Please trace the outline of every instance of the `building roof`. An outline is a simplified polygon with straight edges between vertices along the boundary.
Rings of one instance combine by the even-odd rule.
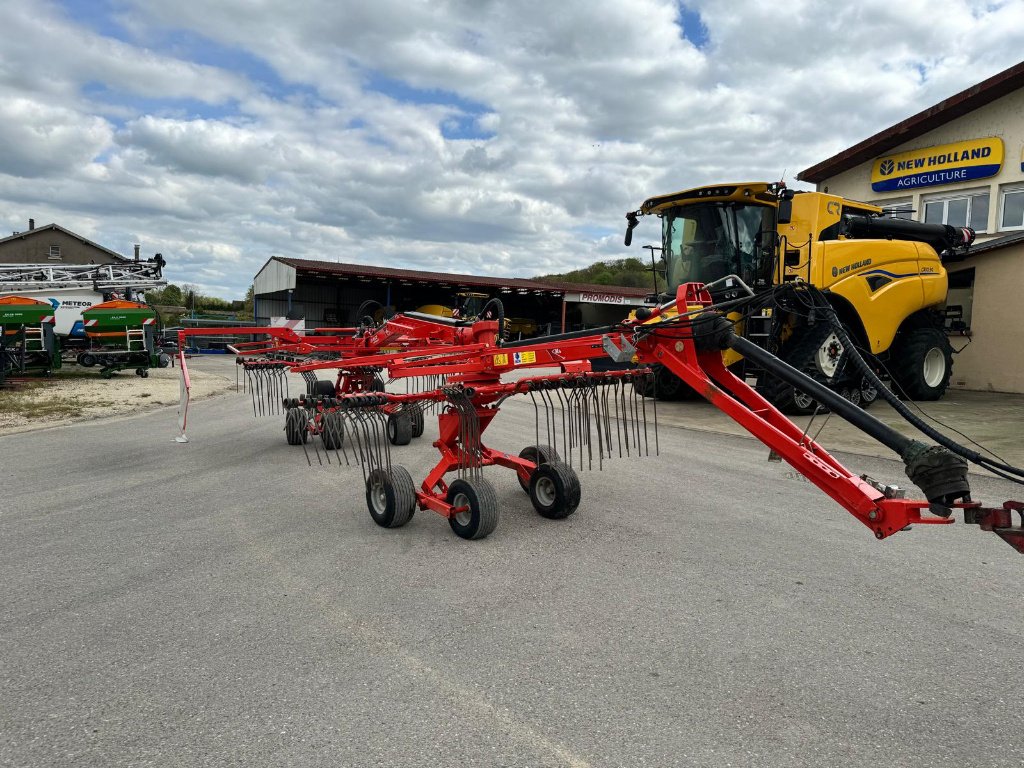
[[[971,256],[998,250],[1015,245],[1024,243],[1024,231],[1015,232],[999,237],[992,238],[976,244],[972,245],[968,253]]]
[[[651,291],[645,288],[543,281],[530,279],[494,277],[400,269],[367,265],[277,257],[272,258],[305,273],[353,277],[362,277],[436,283],[456,283],[460,285],[490,288],[508,288],[551,293],[579,292],[597,292],[632,297],[642,297]]]
[[[1024,87],[1024,61],[930,107],[799,173],[796,179],[812,183],[817,183],[885,154],[890,150],[1004,96]]]
[[[86,238],[54,223],[53,223],[20,232],[17,232],[5,238],[0,238],[0,245],[12,241],[34,236],[40,233],[48,230],[61,232],[87,245],[102,251],[110,256],[122,261],[131,261],[124,256]]]

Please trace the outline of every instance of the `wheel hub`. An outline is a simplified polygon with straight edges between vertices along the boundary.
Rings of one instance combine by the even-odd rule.
[[[831,378],[835,375],[840,361],[844,352],[844,348],[837,335],[833,332],[819,348],[816,357],[816,364],[820,371],[826,376]]]
[[[383,514],[386,510],[387,504],[387,499],[386,490],[383,483],[379,482],[375,482],[371,487],[370,499],[375,511],[379,514]]]
[[[539,477],[534,487],[534,494],[538,501],[545,506],[551,506],[555,501],[557,497],[557,490],[552,479],[547,477]]]
[[[922,373],[925,383],[930,387],[936,387],[941,384],[945,374],[946,366],[945,356],[942,350],[936,347],[932,347],[924,356]]]
[[[462,493],[457,493],[452,502],[453,508],[465,508],[455,514],[454,518],[460,526],[465,526],[469,525],[472,519],[472,514],[469,508],[470,504],[468,497]]]

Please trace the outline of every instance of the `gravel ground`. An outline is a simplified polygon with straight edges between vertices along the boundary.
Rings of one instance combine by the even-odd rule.
[[[179,400],[179,368],[151,369],[147,378],[140,378],[131,370],[125,370],[108,379],[101,378],[96,371],[72,366],[51,377],[30,381],[0,392],[0,435],[23,432],[55,425],[139,412],[146,409],[177,404]],[[235,389],[234,366],[202,366],[207,370],[200,370],[189,362],[192,386],[191,396],[194,401]]]

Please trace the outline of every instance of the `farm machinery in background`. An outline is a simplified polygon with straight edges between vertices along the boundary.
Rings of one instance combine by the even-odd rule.
[[[866,408],[878,398],[878,387],[851,362],[851,352],[820,311],[800,303],[801,293],[775,292],[778,287],[800,282],[819,288],[844,329],[846,337],[877,373],[886,373],[905,397],[915,400],[936,400],[945,392],[951,376],[953,351],[943,328],[942,308],[948,292],[944,261],[959,259],[974,240],[973,230],[886,217],[882,208],[819,192],[793,192],[781,184],[741,183],[702,187],[648,199],[638,209],[627,214],[626,246],[641,216],[658,215],[662,226],[662,248],[669,294],[687,282],[711,283],[729,274],[737,275],[763,299],[744,304],[743,314],[733,313],[740,335],[777,356],[817,382]],[[724,362],[745,376],[756,377],[756,389],[778,408],[789,414],[812,414],[819,405],[808,393],[727,349]],[[666,399],[682,399],[697,394],[663,366],[655,370],[659,394]]]
[[[269,339],[234,349],[247,378],[255,415],[284,415],[287,442],[313,446],[318,463],[361,466],[369,513],[376,524],[390,529],[407,524],[417,510],[431,510],[445,518],[458,537],[478,540],[494,531],[500,515],[498,496],[482,470],[496,465],[512,470],[540,516],[558,520],[573,515],[583,499],[578,470],[600,468],[614,456],[645,456],[658,453],[657,404],[642,396],[654,366],[664,367],[747,430],[882,539],[918,524],[949,524],[958,509],[966,522],[994,532],[1024,553],[1024,529],[1012,519],[1024,509],[1019,501],[988,509],[972,499],[967,476],[968,460],[1016,482],[1024,482],[1024,471],[960,446],[920,421],[879,380],[869,360],[859,355],[825,293],[802,281],[775,288],[777,301],[802,302],[832,328],[857,367],[901,414],[938,444],[931,445],[903,436],[827,386],[736,332],[732,311],[746,311],[763,298],[735,274],[709,284],[683,283],[672,299],[652,309],[645,319],[534,340],[502,343],[498,319],[458,320],[413,313],[398,314],[382,323],[304,335],[278,328],[249,329]],[[897,453],[924,499],[909,499],[902,488],[852,473],[727,366],[723,352],[742,356],[772,376],[801,391]],[[394,426],[437,408],[439,461],[420,484],[393,457],[392,447],[405,443],[412,430]],[[508,397],[529,397],[536,415],[530,443],[514,454],[485,445],[482,436]],[[606,356],[620,362],[637,359],[639,368],[595,373],[590,361]],[[188,367],[181,353],[183,383],[179,441],[187,443]],[[306,378],[306,392],[295,398],[287,391],[287,372]],[[383,373],[392,382],[411,382],[404,392],[392,392],[379,385]],[[219,332],[215,329],[189,329],[179,334],[182,349],[186,336]],[[316,378],[322,370],[338,370],[334,381]],[[535,368],[558,369],[557,374],[530,371]]]
[[[61,367],[62,362],[59,342],[55,336],[53,307],[50,303],[29,297],[8,295],[0,297],[0,384],[11,376],[34,372],[46,375]]]
[[[24,307],[23,312],[32,313],[31,306],[46,307],[47,327],[27,326],[27,354],[22,356],[27,370],[47,372],[60,367],[61,355],[74,353],[78,364],[88,367],[99,366],[101,375],[107,377],[124,368],[134,368],[138,376],[147,376],[149,368],[170,365],[170,358],[162,354],[155,342],[156,312],[142,302],[130,300],[140,297],[145,290],[166,285],[161,272],[166,263],[161,254],[146,261],[139,260],[97,265],[0,265],[0,304]],[[40,355],[38,337],[43,339],[50,363]],[[13,345],[13,333],[4,335]]]

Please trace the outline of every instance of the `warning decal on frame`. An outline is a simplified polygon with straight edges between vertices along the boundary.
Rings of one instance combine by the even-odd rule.
[[[521,353],[517,352],[513,354],[513,359],[514,365],[519,365],[532,363],[536,362],[536,353],[533,351],[526,351]]]
[[[496,354],[493,358],[493,366],[508,366],[508,354]]]

